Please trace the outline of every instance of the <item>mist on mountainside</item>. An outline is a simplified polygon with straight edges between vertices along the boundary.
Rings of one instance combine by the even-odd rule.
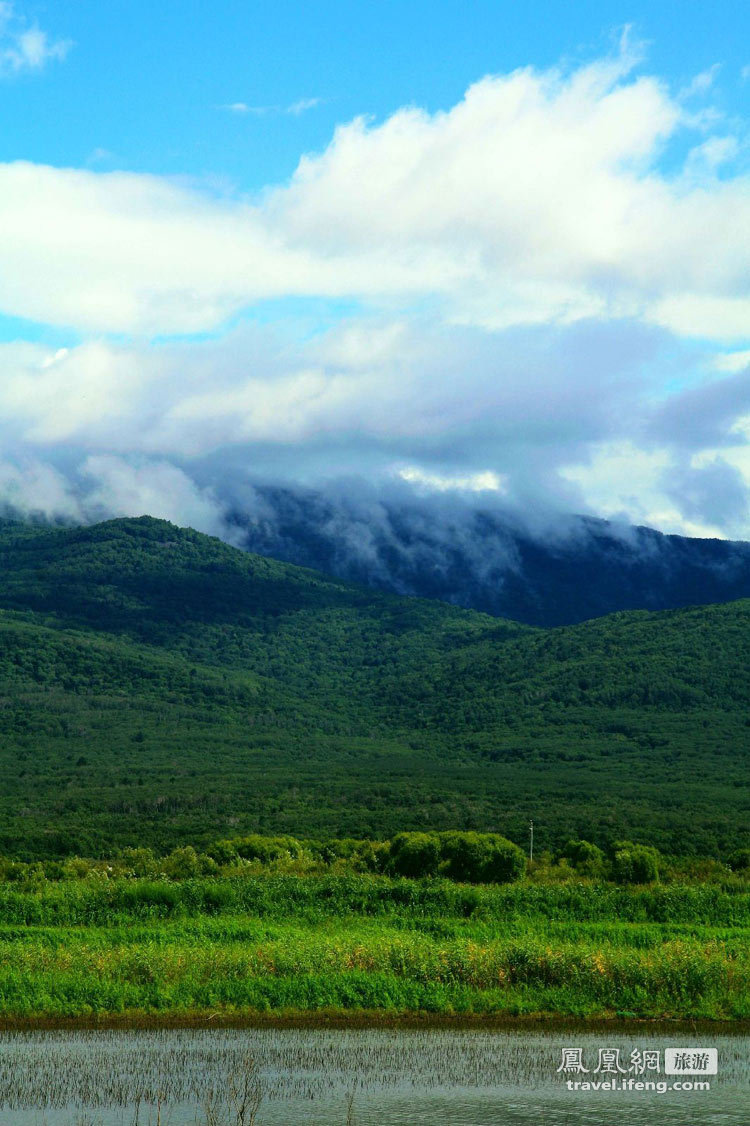
[[[418,490],[405,483],[371,484],[359,478],[339,479],[313,488],[280,480],[238,484],[233,475],[200,494],[201,505],[169,500],[183,475],[162,478],[157,512],[137,512],[138,505],[128,504],[132,515],[160,515],[218,537],[247,551],[314,569],[379,590],[434,599],[539,626],[558,626],[629,609],[657,610],[728,601],[750,596],[750,542],[668,535],[648,527],[564,512],[558,504],[512,502],[488,492]],[[71,510],[57,512],[53,503],[31,509],[4,505],[5,519],[43,525],[87,525],[119,513],[121,506],[113,503],[92,504],[82,493]]]
[[[750,543],[667,535],[652,529],[583,516],[533,512],[459,496],[369,489],[355,482],[349,486],[317,490],[271,484],[254,486],[251,503],[244,511],[235,506],[229,518],[234,542],[254,552],[312,568],[383,590],[438,599],[536,625],[550,626],[572,623],[624,609],[665,609],[730,600],[750,596]]]

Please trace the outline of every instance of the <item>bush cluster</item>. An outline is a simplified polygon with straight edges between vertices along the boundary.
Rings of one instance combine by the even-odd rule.
[[[606,851],[584,839],[570,839],[558,853],[541,852],[530,866],[520,847],[496,833],[447,831],[443,832],[400,832],[387,841],[340,837],[324,841],[254,834],[220,840],[200,851],[186,844],[160,857],[148,847],[126,848],[106,860],[78,857],[25,863],[0,856],[0,883],[32,888],[53,881],[167,880],[177,882],[203,878],[261,875],[369,875],[415,879],[442,879],[461,884],[507,884],[526,878],[527,882],[541,885],[573,882],[610,883],[623,885],[728,883],[745,884],[750,876],[750,852],[741,849],[722,862],[712,858],[664,858],[655,848],[630,841],[615,840]]]
[[[615,841],[610,848],[609,856],[597,846],[586,840],[573,839],[568,841],[558,856],[558,862],[573,869],[578,875],[593,878],[608,878],[623,884],[644,884],[659,881],[661,858],[658,849],[629,841]]]
[[[526,870],[526,857],[519,847],[500,835],[449,831],[440,833],[399,833],[391,840],[385,871],[396,875],[418,877],[442,875],[459,882],[482,883],[506,883],[519,879]]]

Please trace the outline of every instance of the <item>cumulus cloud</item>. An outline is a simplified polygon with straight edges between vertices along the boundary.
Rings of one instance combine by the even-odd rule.
[[[668,533],[711,538],[747,538],[748,524],[747,505],[739,504],[739,492],[744,488],[741,477],[725,461],[705,468],[689,456],[668,447],[653,448],[624,439],[594,444],[580,462],[561,468],[562,475],[577,486],[590,511],[608,519],[656,528]],[[727,495],[715,494],[716,489],[727,489]]]
[[[221,529],[224,509],[244,505],[243,489],[257,480],[321,482],[335,477],[370,476],[373,481],[402,480],[420,492],[495,495],[516,508],[591,512],[698,534],[743,534],[738,505],[697,508],[699,461],[706,451],[733,466],[750,437],[741,427],[750,410],[747,378],[742,370],[717,373],[709,360],[710,377],[663,398],[663,369],[693,363],[689,350],[674,354],[674,340],[662,330],[615,323],[520,328],[491,335],[477,328],[439,326],[433,321],[357,319],[310,339],[288,340],[273,327],[246,328],[220,340],[152,346],[92,342],[54,351],[37,344],[0,345],[0,444],[56,466],[73,481],[71,496],[80,497],[82,478],[88,479],[86,512],[181,514],[204,529]],[[700,476],[705,485],[730,481],[713,471]],[[91,466],[104,484],[96,491],[91,484]]]
[[[526,473],[520,451],[531,461],[555,464],[587,443],[616,432],[648,386],[639,370],[644,361],[657,356],[663,341],[658,331],[588,323],[561,328],[519,329],[495,335],[468,328],[448,329],[433,322],[398,321],[350,321],[311,339],[289,341],[274,328],[250,328],[218,341],[145,347],[95,341],[55,352],[32,344],[0,344],[5,379],[0,385],[0,434],[39,447],[75,446],[197,459],[231,447],[252,449],[258,466],[266,450],[279,449],[300,467],[307,457],[331,463],[331,448],[343,442],[355,442],[363,458],[369,448],[380,469],[393,464],[432,463],[434,473],[444,465],[473,470],[477,457],[486,459],[479,469],[521,477]]]
[[[480,80],[448,111],[400,110],[379,124],[362,118],[339,127],[325,151],[303,157],[291,181],[252,198],[223,196],[160,177],[13,163],[0,166],[0,311],[76,330],[79,340],[62,349],[20,341],[0,345],[0,495],[18,509],[84,519],[148,511],[231,538],[230,512],[258,503],[253,483],[369,479],[446,497],[460,494],[484,505],[492,497],[517,511],[600,513],[696,534],[748,535],[743,490],[750,490],[750,400],[747,389],[750,190],[735,166],[740,144],[726,124],[685,112],[686,92],[673,95],[659,79],[636,74],[628,49],[572,71],[525,69]],[[254,303],[277,300],[277,314],[225,324]],[[664,171],[661,152],[677,138],[687,154],[680,168]],[[310,298],[297,319],[283,309],[288,298]],[[700,79],[690,96],[711,94],[708,78]]]
[[[18,15],[13,4],[4,0],[0,5],[0,77],[11,77],[27,71],[41,71],[50,60],[64,60],[72,45],[71,40],[52,40],[47,33],[35,25],[28,25],[24,19]]]
[[[633,58],[626,52],[570,71],[525,69],[477,81],[454,108],[430,114],[417,108],[403,108],[380,124],[360,118],[338,128],[324,152],[303,157],[290,183],[251,199],[218,197],[153,176],[60,169],[20,163],[0,166],[0,277],[0,308],[16,315],[86,330],[166,334],[211,330],[257,300],[292,296],[354,299],[372,304],[435,302],[444,320],[501,329],[519,324],[566,323],[589,317],[635,318],[724,340],[746,336],[750,195],[747,176],[716,173],[717,162],[731,160],[732,134],[698,138],[701,151],[675,172],[665,173],[658,164],[665,144],[692,124],[680,101],[655,77],[632,75]],[[310,102],[287,107],[293,113]]]

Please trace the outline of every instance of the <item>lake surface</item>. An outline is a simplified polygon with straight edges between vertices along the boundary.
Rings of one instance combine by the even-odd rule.
[[[750,1037],[628,1031],[446,1030],[219,1029],[207,1030],[5,1032],[0,1035],[0,1122],[5,1126],[157,1126],[291,1126],[299,1122],[313,1126],[501,1126],[648,1126],[750,1123]],[[666,1048],[693,1049],[691,1057],[680,1056],[677,1063],[701,1066],[693,1050],[706,1047],[718,1049],[717,1075],[665,1074]],[[617,1089],[568,1090],[568,1082],[617,1082]],[[662,1084],[665,1090],[623,1090],[626,1081]],[[709,1082],[710,1090],[674,1090],[674,1083]],[[588,1071],[562,1070],[564,1049],[568,1068],[580,1065]]]

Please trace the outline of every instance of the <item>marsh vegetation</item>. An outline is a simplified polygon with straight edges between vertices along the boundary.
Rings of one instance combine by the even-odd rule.
[[[222,878],[160,879],[80,879],[25,888],[0,884],[0,1012],[8,1019],[126,1014],[337,1013],[508,1015],[546,1013],[586,1016],[684,1017],[738,1020],[750,1017],[750,893],[744,880],[688,885],[619,886],[588,881],[471,886],[442,879],[409,879],[370,875],[243,875]]]
[[[319,1126],[405,1126],[449,1121],[474,1126],[543,1122],[587,1123],[596,1109],[598,1126],[686,1122],[732,1124],[746,1124],[744,1093],[748,1080],[747,1041],[734,1036],[689,1033],[689,1043],[707,1039],[719,1050],[720,1072],[710,1093],[620,1094],[614,1107],[606,1096],[594,1107],[567,1091],[558,1069],[563,1045],[579,1044],[592,1068],[604,1036],[571,1029],[560,1033],[531,1028],[524,1032],[420,1030],[249,1030],[17,1033],[0,1035],[0,1114],[6,1126],[183,1126],[286,1126],[303,1122]],[[619,1047],[625,1062],[634,1048],[659,1049],[685,1042],[685,1034],[638,1028],[616,1028],[605,1041]]]

